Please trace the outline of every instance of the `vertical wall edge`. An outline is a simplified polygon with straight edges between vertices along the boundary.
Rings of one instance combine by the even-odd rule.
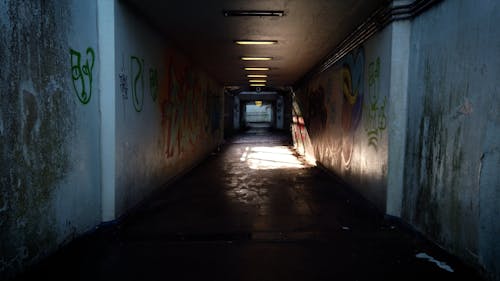
[[[101,126],[101,203],[101,214],[103,222],[115,220],[115,175],[116,171],[115,156],[115,91],[115,59],[115,0],[97,0],[98,9],[98,33],[100,69],[100,81],[108,81],[108,83],[100,83],[100,104]]]
[[[408,104],[408,78],[410,50],[411,24],[410,20],[392,22],[390,26],[392,32],[391,45],[390,87],[389,92],[389,127],[388,164],[387,187],[386,214],[393,216],[401,217],[401,212],[403,200],[403,188],[405,165],[405,153],[407,124]]]

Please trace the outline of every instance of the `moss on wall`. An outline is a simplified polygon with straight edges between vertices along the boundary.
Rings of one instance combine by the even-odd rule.
[[[53,247],[56,242],[56,235],[54,227],[54,214],[49,203],[57,184],[64,176],[69,168],[68,140],[74,135],[72,127],[73,114],[71,110],[73,101],[68,92],[65,78],[68,72],[66,31],[68,22],[67,5],[60,1],[12,1],[0,2],[0,10],[4,10],[7,16],[0,19],[0,31],[4,39],[0,44],[0,69],[2,102],[0,104],[0,116],[2,121],[0,133],[0,149],[2,157],[0,163],[0,242],[0,277],[6,276],[44,255],[47,248]]]

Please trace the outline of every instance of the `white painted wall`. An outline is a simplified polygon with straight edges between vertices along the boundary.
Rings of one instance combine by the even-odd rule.
[[[190,168],[204,158],[221,141],[223,133],[223,89],[201,71],[191,64],[179,53],[168,45],[163,35],[155,31],[124,4],[118,1],[115,12],[115,58],[116,76],[115,80],[116,94],[116,169],[115,210],[117,218],[169,180]],[[151,81],[157,81],[157,87],[154,91]]]
[[[390,66],[390,77],[389,98],[387,120],[389,142],[388,143],[388,159],[387,192],[386,213],[400,218],[403,198],[405,162],[406,137],[407,133],[408,91],[408,78],[410,51],[410,45],[411,25],[410,20],[393,22],[388,28],[392,32],[391,41],[391,50],[392,56]]]
[[[115,204],[116,164],[115,160],[116,156],[115,141],[116,136],[115,119],[116,87],[115,83],[101,83],[100,88],[101,139],[101,165],[102,169],[101,178],[101,209],[103,222],[111,221],[115,219]],[[115,0],[98,0],[98,13],[99,57],[101,62],[100,77],[100,81],[114,81],[116,76],[115,61]]]
[[[129,208],[135,205],[154,189],[164,183],[161,175],[162,171],[168,176],[163,158],[164,154],[157,140],[161,138],[161,113],[157,103],[153,100],[149,90],[149,68],[156,68],[163,76],[167,71],[162,64],[166,59],[163,55],[165,43],[160,35],[156,33],[140,19],[135,16],[124,4],[117,2],[115,16],[115,39],[115,64],[116,74],[115,78],[116,98],[115,108],[116,112],[116,184],[115,188],[116,216],[120,216]],[[136,84],[135,79],[139,69],[139,63],[142,64],[142,70]],[[135,95],[133,91],[134,82],[136,86]],[[124,84],[120,85],[120,76]]]

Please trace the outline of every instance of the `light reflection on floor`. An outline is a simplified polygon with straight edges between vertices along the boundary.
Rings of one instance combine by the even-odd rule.
[[[240,162],[246,162],[251,169],[258,170],[281,169],[299,169],[309,167],[312,165],[299,160],[294,152],[289,147],[285,146],[261,146],[249,147],[248,145],[245,149],[240,158]]]

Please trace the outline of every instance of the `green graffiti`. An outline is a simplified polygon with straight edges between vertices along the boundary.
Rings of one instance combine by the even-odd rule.
[[[131,56],[130,76],[134,78],[132,82],[132,96],[133,106],[137,112],[141,112],[143,108],[144,98],[144,88],[143,69],[144,61],[139,58],[135,56]]]
[[[149,72],[150,74],[149,78],[150,82],[150,93],[153,100],[155,102],[158,96],[159,85],[158,78],[158,73],[157,69],[152,68],[151,67]]]
[[[90,101],[92,93],[92,84],[93,78],[92,73],[94,65],[95,59],[95,52],[90,46],[86,51],[85,63],[82,66],[82,57],[81,53],[75,50],[70,48],[70,57],[71,67],[72,81],[75,93],[82,104],[86,104]]]
[[[376,58],[375,62],[370,62],[368,69],[368,98],[364,110],[366,114],[365,130],[368,138],[368,145],[373,147],[376,150],[378,150],[378,145],[383,133],[387,126],[386,108],[387,102],[387,96],[380,97],[380,88],[379,84],[380,80],[380,58]]]

